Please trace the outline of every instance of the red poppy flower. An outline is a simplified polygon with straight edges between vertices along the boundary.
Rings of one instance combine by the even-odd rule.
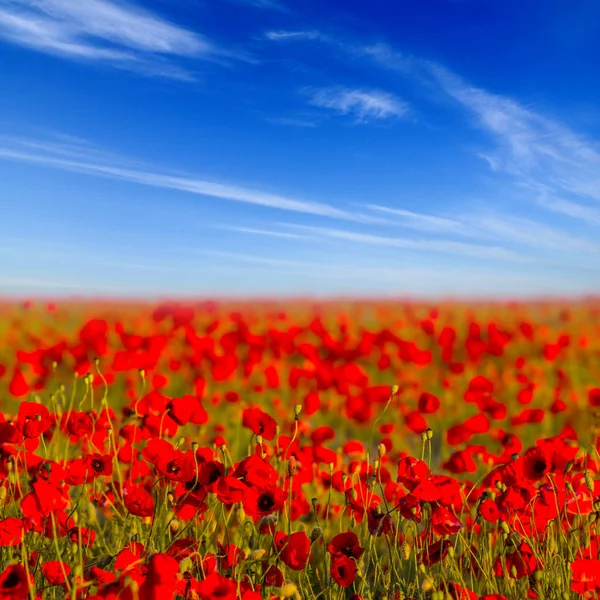
[[[25,438],[36,438],[48,430],[52,422],[50,416],[48,409],[44,405],[34,402],[27,402],[25,401],[20,403],[17,420],[17,427]]]
[[[65,584],[67,578],[70,574],[71,570],[69,565],[67,563],[60,561],[48,561],[43,564],[41,568],[43,574],[50,586],[56,586]]]
[[[148,562],[147,575],[145,580],[139,588],[139,597],[148,600],[160,600],[173,597],[177,580],[176,578],[179,572],[179,563],[173,558],[165,554],[154,554]]]
[[[235,600],[237,596],[237,583],[217,573],[213,573],[201,581],[198,586],[197,591],[198,595],[201,600]]]
[[[432,527],[434,532],[439,535],[451,535],[456,533],[461,530],[462,525],[459,519],[453,513],[442,506],[436,505],[433,509],[431,520]]]
[[[14,517],[10,517],[0,521],[0,547],[14,546],[18,546],[21,544],[24,527],[22,520]]]
[[[432,394],[425,392],[419,397],[418,404],[418,408],[419,412],[429,414],[434,413],[438,410],[440,406],[440,402],[438,398]]]
[[[578,559],[571,563],[570,567],[572,572],[571,590],[579,594],[583,595],[600,591],[600,560],[594,559]]]
[[[15,564],[7,567],[0,575],[0,599],[9,600],[29,600],[30,589],[34,588],[34,580],[31,574],[27,578],[27,573],[24,567],[20,564]]]
[[[500,556],[496,557],[493,568],[495,576],[502,577],[507,574],[512,578],[520,579],[526,576],[531,576],[538,567],[538,562],[530,546],[525,542],[521,542],[519,546],[512,552],[506,555],[506,567],[507,573],[504,572],[502,565],[502,560]]]
[[[154,513],[154,500],[151,494],[141,487],[137,486],[127,486],[124,490],[124,502],[127,509],[131,514],[142,517],[151,517]]]
[[[344,533],[337,534],[331,541],[328,547],[329,552],[334,556],[341,555],[354,558],[355,560],[359,560],[364,552],[364,548],[360,546],[358,536],[353,532],[342,532]]]
[[[339,585],[344,588],[348,587],[355,581],[357,574],[357,565],[355,560],[343,554],[334,556],[330,569],[330,573],[333,580]]]
[[[249,516],[257,518],[266,516],[282,509],[286,498],[286,494],[282,489],[277,486],[260,489],[250,488],[243,496],[243,506],[245,511]]]
[[[144,545],[138,542],[130,542],[117,555],[114,566],[115,570],[125,570],[136,567],[140,560],[145,550]]]
[[[251,408],[243,410],[242,419],[243,426],[248,428],[257,435],[261,435],[266,440],[273,440],[276,434],[277,422],[265,412],[259,408]]]
[[[411,493],[416,498],[429,502],[433,502],[439,500],[441,496],[440,492],[430,478],[429,468],[425,462],[411,457],[403,457],[398,464],[398,476],[397,481],[403,484]]]
[[[285,565],[294,570],[301,570],[305,569],[311,557],[310,548],[310,541],[305,532],[296,532],[288,536],[279,531],[275,534],[274,541],[281,560]]]
[[[445,558],[448,552],[448,548],[454,544],[449,540],[440,540],[423,549],[418,560],[427,566],[430,566],[439,562],[444,558]]]
[[[22,397],[28,394],[30,389],[28,384],[24,376],[19,368],[15,368],[14,372],[8,387],[10,394],[16,397]]]

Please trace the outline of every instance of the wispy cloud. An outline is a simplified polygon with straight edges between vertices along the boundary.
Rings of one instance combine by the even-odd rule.
[[[298,30],[294,31],[290,30],[273,30],[265,32],[264,36],[265,38],[272,41],[311,40],[320,39],[323,37],[318,31],[308,30]]]
[[[44,52],[69,58],[96,61],[146,74],[186,80],[194,78],[193,73],[175,62],[174,58],[194,58],[217,59],[228,54],[201,35],[171,23],[160,17],[140,8],[131,2],[118,2],[111,0],[0,0],[0,37],[9,42]]]
[[[296,127],[313,128],[317,126],[317,122],[314,120],[310,120],[298,118],[276,117],[267,117],[265,120],[270,123],[279,125],[294,126]]]
[[[396,71],[418,83],[429,96],[451,98],[470,113],[479,127],[494,137],[495,145],[487,150],[479,152],[479,156],[487,161],[491,168],[511,175],[518,186],[528,192],[532,202],[544,208],[594,225],[598,224],[598,209],[588,204],[600,201],[600,149],[598,145],[559,121],[513,99],[474,86],[441,64],[402,52],[385,42],[369,43],[340,39],[319,31],[282,31],[269,31],[264,36],[271,41],[292,41],[317,40],[348,56],[366,58],[381,67]]]
[[[103,162],[91,160],[89,153],[83,153],[78,160],[72,154],[72,148],[68,149],[69,158],[64,156],[64,145],[60,144],[54,153],[52,143],[42,142],[46,152],[33,152],[30,147],[22,147],[14,137],[11,144],[3,143],[0,138],[0,157],[7,159],[36,164],[63,170],[99,176],[161,188],[182,191],[203,196],[257,205],[280,210],[359,222],[371,223],[386,222],[381,219],[358,213],[352,213],[329,204],[300,200],[262,191],[229,184],[210,181],[194,177],[185,177],[172,175],[161,172],[116,166],[115,162]],[[125,164],[131,163],[130,159],[124,158]],[[31,140],[26,140],[26,144],[31,145]]]
[[[560,122],[523,105],[512,99],[472,86],[453,73],[440,65],[429,63],[428,68],[443,90],[473,114],[479,126],[491,134],[496,142],[496,148],[483,154],[492,168],[512,175],[522,187],[529,189],[542,206],[584,220],[589,220],[590,211],[583,205],[579,204],[582,200],[600,201],[600,151],[596,145]],[[547,200],[549,196],[560,196],[569,195],[568,199],[559,202]]]
[[[564,252],[600,253],[600,244],[583,237],[572,235],[554,227],[533,220],[491,211],[461,214],[452,219],[440,216],[417,213],[411,211],[374,205],[366,205],[366,208],[403,218],[394,222],[401,226],[438,235],[456,234],[461,236],[489,240],[526,246],[536,249],[551,249]],[[559,204],[561,212],[567,210],[563,203]],[[594,216],[592,212],[586,216],[590,218]],[[577,210],[577,204],[572,210]]]
[[[386,207],[378,205],[369,204],[365,206],[372,210],[382,213],[399,217],[403,220],[397,223],[403,225],[420,230],[438,233],[456,233],[469,235],[469,231],[465,228],[464,224],[456,220],[438,216],[418,213],[402,209]]]
[[[545,194],[541,194],[538,198],[538,203],[546,209],[569,216],[576,219],[580,219],[594,225],[600,225],[600,209],[593,207],[558,198],[549,197]]]
[[[288,224],[283,225],[311,233],[326,238],[348,241],[361,244],[416,250],[423,252],[431,252],[445,254],[456,254],[473,258],[514,261],[519,262],[530,262],[530,259],[511,250],[495,245],[484,245],[453,241],[452,240],[392,238],[384,236],[368,234],[345,230],[323,227]]]
[[[270,230],[258,228],[244,227],[228,225],[214,225],[213,228],[229,231],[236,233],[242,233],[261,236],[288,239],[307,240],[308,236],[286,232]]]
[[[404,116],[409,110],[408,104],[390,93],[378,90],[355,89],[343,87],[330,87],[314,89],[310,88],[304,91],[309,97],[309,101],[312,105],[332,110],[340,114],[354,116],[357,122],[363,123],[374,120],[378,120]]]

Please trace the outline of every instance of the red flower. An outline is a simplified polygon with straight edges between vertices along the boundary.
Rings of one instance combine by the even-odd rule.
[[[522,542],[514,552],[506,555],[506,566],[507,574],[512,578],[520,579],[526,576],[532,575],[539,565],[530,546],[526,542]],[[496,576],[501,577],[506,576],[502,567],[502,561],[499,555],[494,564],[493,569]]]
[[[48,561],[42,565],[41,569],[44,576],[51,586],[65,585],[66,579],[70,574],[71,570],[69,565],[61,561]]]
[[[359,560],[364,552],[364,548],[360,546],[358,536],[353,532],[345,532],[337,535],[332,539],[328,547],[329,552],[334,556],[343,555]]]
[[[573,575],[571,585],[571,590],[579,594],[585,595],[588,592],[595,592],[600,591],[600,560],[592,559],[591,560],[579,559],[571,563],[570,567]]]
[[[177,580],[176,577],[179,572],[179,563],[173,558],[165,554],[155,554],[149,559],[147,575],[139,590],[139,597],[145,600],[160,600],[173,597]]]
[[[151,494],[141,487],[137,486],[127,486],[124,491],[124,500],[126,508],[131,514],[142,517],[151,517],[154,513],[154,500]]]
[[[27,402],[25,401],[20,403],[17,420],[17,427],[25,438],[36,438],[48,430],[51,424],[51,418],[48,410],[44,405],[33,402]]]
[[[0,599],[5,600],[29,600],[29,591],[34,585],[33,576],[30,574],[28,579],[26,569],[20,564],[9,565],[0,576]]]
[[[418,408],[419,412],[429,414],[434,413],[438,410],[440,406],[440,402],[438,398],[430,393],[424,392],[419,398],[418,404]]]
[[[136,542],[131,542],[120,551],[116,558],[114,566],[115,570],[125,570],[136,567],[138,562],[140,561],[145,549],[143,544]]]
[[[243,496],[243,506],[245,511],[248,515],[256,518],[266,516],[282,509],[286,498],[285,492],[278,486],[261,489],[254,489],[250,488]]]
[[[198,595],[201,600],[235,600],[237,595],[237,584],[233,581],[217,573],[213,573],[201,581],[198,586]]]
[[[430,566],[439,562],[447,555],[448,548],[454,544],[449,540],[439,540],[439,541],[422,550],[418,560],[427,566]]]
[[[18,546],[21,544],[23,532],[23,522],[19,518],[11,517],[0,521],[0,547],[14,546]]]
[[[552,461],[550,456],[540,448],[535,448],[525,453],[522,459],[522,471],[524,476],[531,481],[538,481],[544,478],[546,474],[552,470]]]
[[[13,373],[13,375],[8,387],[10,394],[16,397],[21,397],[26,396],[29,392],[29,386],[27,382],[20,369],[16,367]]]
[[[301,570],[305,569],[311,557],[310,550],[310,541],[305,532],[296,532],[288,536],[281,532],[276,532],[274,540],[277,551],[280,553],[280,558],[285,565],[294,570]]]
[[[425,462],[411,457],[405,457],[398,462],[398,482],[403,483],[413,496],[421,500],[432,502],[439,500],[441,495],[435,484],[431,482],[430,477],[429,468]]]
[[[589,390],[588,397],[589,404],[594,407],[596,407],[600,406],[600,388],[594,388]]]
[[[342,587],[347,588],[353,583],[357,575],[357,566],[355,561],[348,556],[341,554],[343,555],[336,555],[333,560],[330,569],[330,573],[333,580]]]
[[[436,505],[433,510],[431,520],[433,531],[439,535],[449,535],[457,533],[461,528],[462,525],[459,519],[453,513],[442,506]]]
[[[243,410],[242,420],[243,426],[247,427],[257,435],[261,435],[266,440],[273,440],[276,434],[277,423],[273,418],[259,408],[251,408]]]

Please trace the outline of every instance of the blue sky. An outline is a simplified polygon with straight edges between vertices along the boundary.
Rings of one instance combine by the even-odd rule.
[[[600,70],[600,4],[594,0],[533,2],[470,0],[381,1],[189,0],[0,0],[0,295],[157,296],[373,295],[491,297],[593,294],[600,291]]]

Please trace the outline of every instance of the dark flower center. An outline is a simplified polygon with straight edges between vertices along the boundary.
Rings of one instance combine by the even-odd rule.
[[[172,461],[167,464],[166,472],[174,474],[178,474],[181,470],[181,468],[179,464],[173,461]]]
[[[103,470],[103,465],[102,461],[98,459],[94,459],[91,464],[93,470],[98,472]]]
[[[3,589],[12,588],[14,588],[18,586],[21,582],[21,580],[18,574],[13,570],[7,578],[2,586]]]
[[[270,495],[262,494],[258,499],[258,505],[261,510],[266,511],[272,509],[275,504],[274,499]]]

